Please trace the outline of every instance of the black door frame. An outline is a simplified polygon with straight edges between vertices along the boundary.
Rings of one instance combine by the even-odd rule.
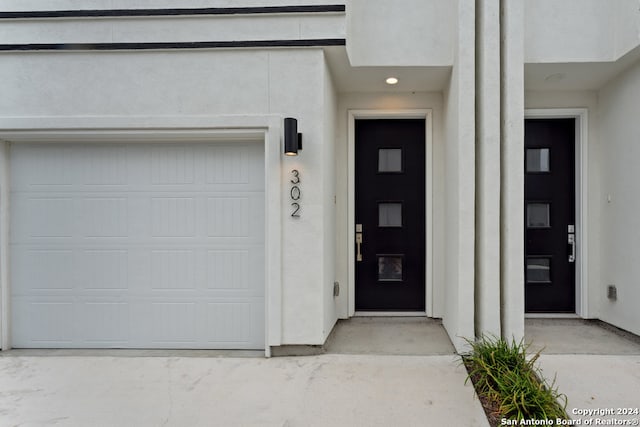
[[[425,245],[426,251],[425,270],[425,304],[426,310],[424,314],[429,317],[442,316],[439,312],[434,313],[433,288],[433,188],[433,132],[432,109],[410,109],[406,110],[348,110],[348,211],[347,228],[348,284],[348,317],[357,315],[355,308],[355,181],[355,120],[378,119],[425,119],[425,222]],[[381,312],[376,315],[416,315],[416,312],[403,313],[389,312]]]
[[[588,297],[587,246],[588,242],[587,221],[588,193],[586,177],[587,173],[588,121],[588,110],[584,108],[551,108],[547,109],[525,109],[525,119],[564,119],[568,118],[575,119],[575,215],[576,237],[575,286],[575,314],[554,313],[534,314],[525,313],[525,317],[572,317],[576,315],[585,318],[589,317],[588,310]],[[524,282],[520,286],[524,294]],[[523,156],[524,154],[524,137],[523,139]],[[524,264],[522,270],[524,274]]]

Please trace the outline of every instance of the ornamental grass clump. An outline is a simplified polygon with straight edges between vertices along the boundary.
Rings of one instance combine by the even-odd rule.
[[[468,371],[467,381],[471,380],[491,422],[496,426],[502,419],[515,420],[548,420],[555,425],[557,419],[566,420],[566,396],[558,392],[555,381],[548,385],[535,365],[540,355],[540,351],[528,358],[526,354],[528,346],[514,340],[510,343],[502,339],[485,336],[476,341],[467,341],[473,350],[463,356],[463,361]]]

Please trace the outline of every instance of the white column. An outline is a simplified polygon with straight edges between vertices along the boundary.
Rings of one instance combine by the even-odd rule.
[[[9,300],[10,299],[9,282],[9,197],[9,143],[0,140],[0,348],[7,351],[10,347]]]
[[[457,351],[467,351],[465,338],[472,339],[474,335],[475,229],[475,0],[458,0],[458,38],[451,78],[448,89],[445,93],[445,120],[447,136],[445,151],[446,186],[445,207],[445,231],[446,235],[445,252],[445,301],[443,324]]]
[[[524,7],[523,0],[501,0],[502,24],[501,43],[502,49],[502,150],[501,163],[502,167],[501,186],[501,279],[502,336],[506,339],[521,339],[524,335],[524,177]]]
[[[487,334],[500,336],[500,201],[501,118],[500,31],[500,0],[478,0],[476,14],[476,140],[476,235],[475,250],[476,256],[475,289],[475,328],[476,336]]]

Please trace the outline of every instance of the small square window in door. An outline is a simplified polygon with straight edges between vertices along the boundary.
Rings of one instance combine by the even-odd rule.
[[[378,151],[378,173],[399,173],[403,172],[402,152],[402,148],[379,148]]]
[[[378,205],[378,227],[402,227],[403,223],[402,218],[402,203],[398,202],[379,202]]]
[[[527,203],[527,213],[526,211],[527,219],[527,228],[551,228],[550,219],[550,203]]]
[[[531,173],[545,173],[550,172],[550,148],[528,148],[526,151],[526,172]]]
[[[549,258],[535,257],[537,258],[532,257],[527,259],[526,274],[526,279],[527,283],[551,283],[551,259]]]
[[[403,255],[378,255],[378,281],[403,281]]]

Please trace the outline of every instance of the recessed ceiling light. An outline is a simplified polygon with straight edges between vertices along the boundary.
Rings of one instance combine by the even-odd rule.
[[[390,77],[386,79],[386,83],[390,85],[394,85],[398,83],[398,79],[394,77]]]

